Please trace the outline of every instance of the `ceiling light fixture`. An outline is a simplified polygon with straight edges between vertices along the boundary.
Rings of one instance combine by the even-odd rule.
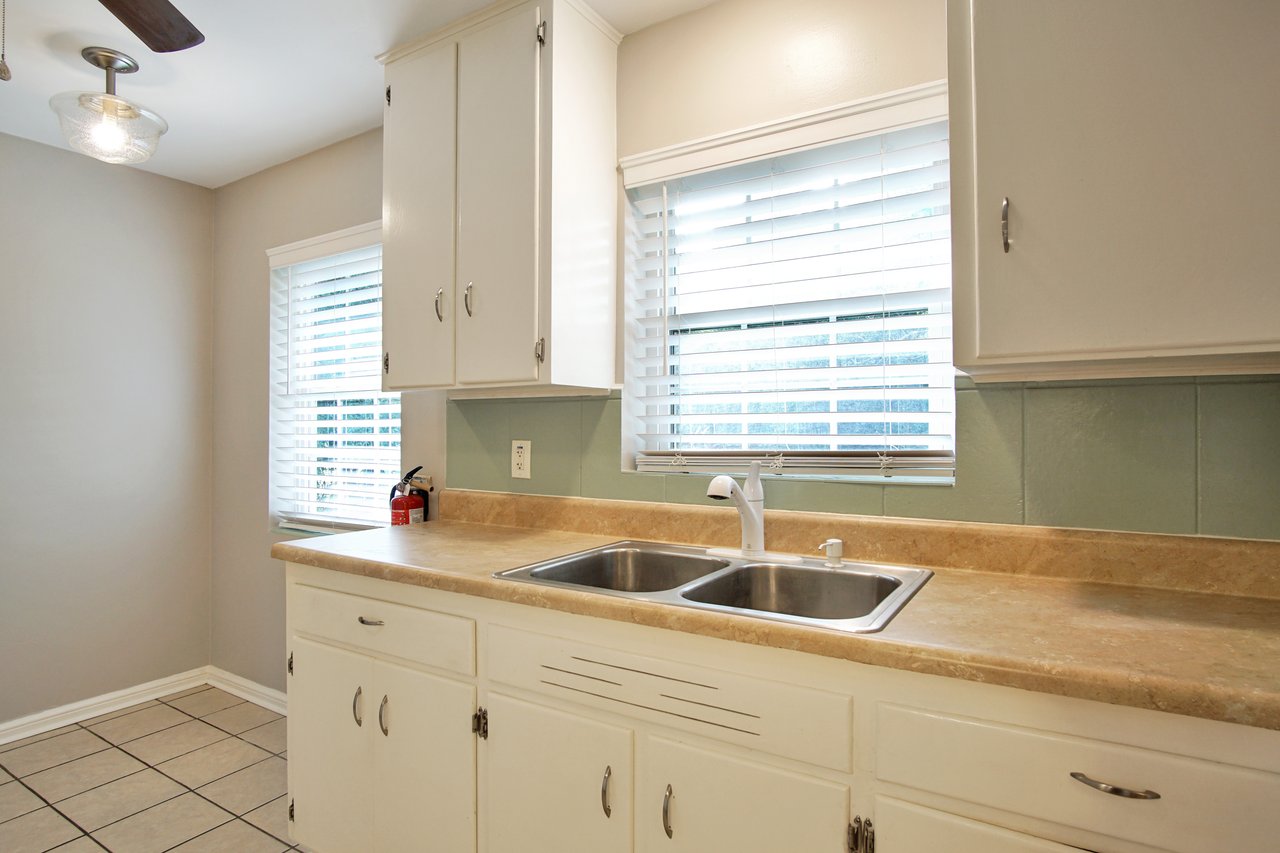
[[[51,98],[50,107],[57,113],[65,139],[75,150],[105,162],[119,164],[134,164],[146,161],[156,150],[160,136],[168,130],[166,121],[153,111],[116,95],[116,75],[136,72],[139,67],[136,61],[119,51],[101,47],[86,47],[81,53],[85,60],[106,72],[106,92],[64,92]]]

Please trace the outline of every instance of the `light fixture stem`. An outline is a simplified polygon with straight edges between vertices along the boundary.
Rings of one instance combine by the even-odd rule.
[[[109,65],[105,68],[106,76],[106,86],[105,90],[107,95],[116,95],[116,69]]]

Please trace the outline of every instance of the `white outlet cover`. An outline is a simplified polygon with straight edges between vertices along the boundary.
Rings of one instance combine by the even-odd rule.
[[[511,478],[531,479],[531,462],[532,444],[530,440],[513,440],[511,444]]]

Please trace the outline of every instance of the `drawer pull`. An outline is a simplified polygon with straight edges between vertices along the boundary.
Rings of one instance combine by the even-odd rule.
[[[366,626],[381,626],[385,625],[385,620],[372,620],[362,616],[358,616],[359,623]]]
[[[611,775],[611,766],[607,766],[603,775],[601,789],[601,805],[606,818],[611,818],[611,807],[609,801],[609,786]]]
[[[673,795],[672,785],[668,784],[664,796],[662,808],[662,815],[663,827],[666,835],[670,840],[673,836],[673,831],[670,818],[670,806]]]
[[[1143,800],[1156,800],[1162,798],[1159,794],[1151,790],[1137,791],[1108,784],[1091,778],[1083,773],[1077,772],[1070,773],[1071,778],[1102,792],[1125,798]]]
[[[379,706],[378,719],[380,729],[384,736],[389,736],[389,730],[385,720],[385,714],[388,703],[388,696],[385,694]]]
[[[1004,253],[1009,253],[1010,249],[1009,228],[1009,209],[1010,205],[1009,200],[1006,196],[1002,201],[1001,216],[1002,244]]]
[[[352,707],[352,712],[353,718],[358,727],[362,726],[363,720],[359,708],[360,701],[362,694],[362,687],[358,686],[353,696]]]

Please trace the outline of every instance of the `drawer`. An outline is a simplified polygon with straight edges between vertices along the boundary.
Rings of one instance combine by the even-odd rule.
[[[1229,850],[1233,853],[1273,853],[1280,830],[1280,775],[1140,748],[968,718],[954,717],[887,704],[878,709],[876,776],[882,780],[989,807],[1173,851]],[[1160,799],[1133,799],[1105,793],[1071,777],[1079,772],[1097,781],[1141,792],[1154,791]]]
[[[847,772],[852,769],[852,700],[848,696],[615,650],[497,625],[489,630],[488,677],[496,681],[560,699],[824,767]]]
[[[463,675],[475,675],[475,627],[472,619],[296,584],[290,587],[288,605],[291,630]]]
[[[891,798],[876,796],[874,823],[877,846],[894,853],[1002,853],[1079,853],[1080,848],[1067,846]]]

